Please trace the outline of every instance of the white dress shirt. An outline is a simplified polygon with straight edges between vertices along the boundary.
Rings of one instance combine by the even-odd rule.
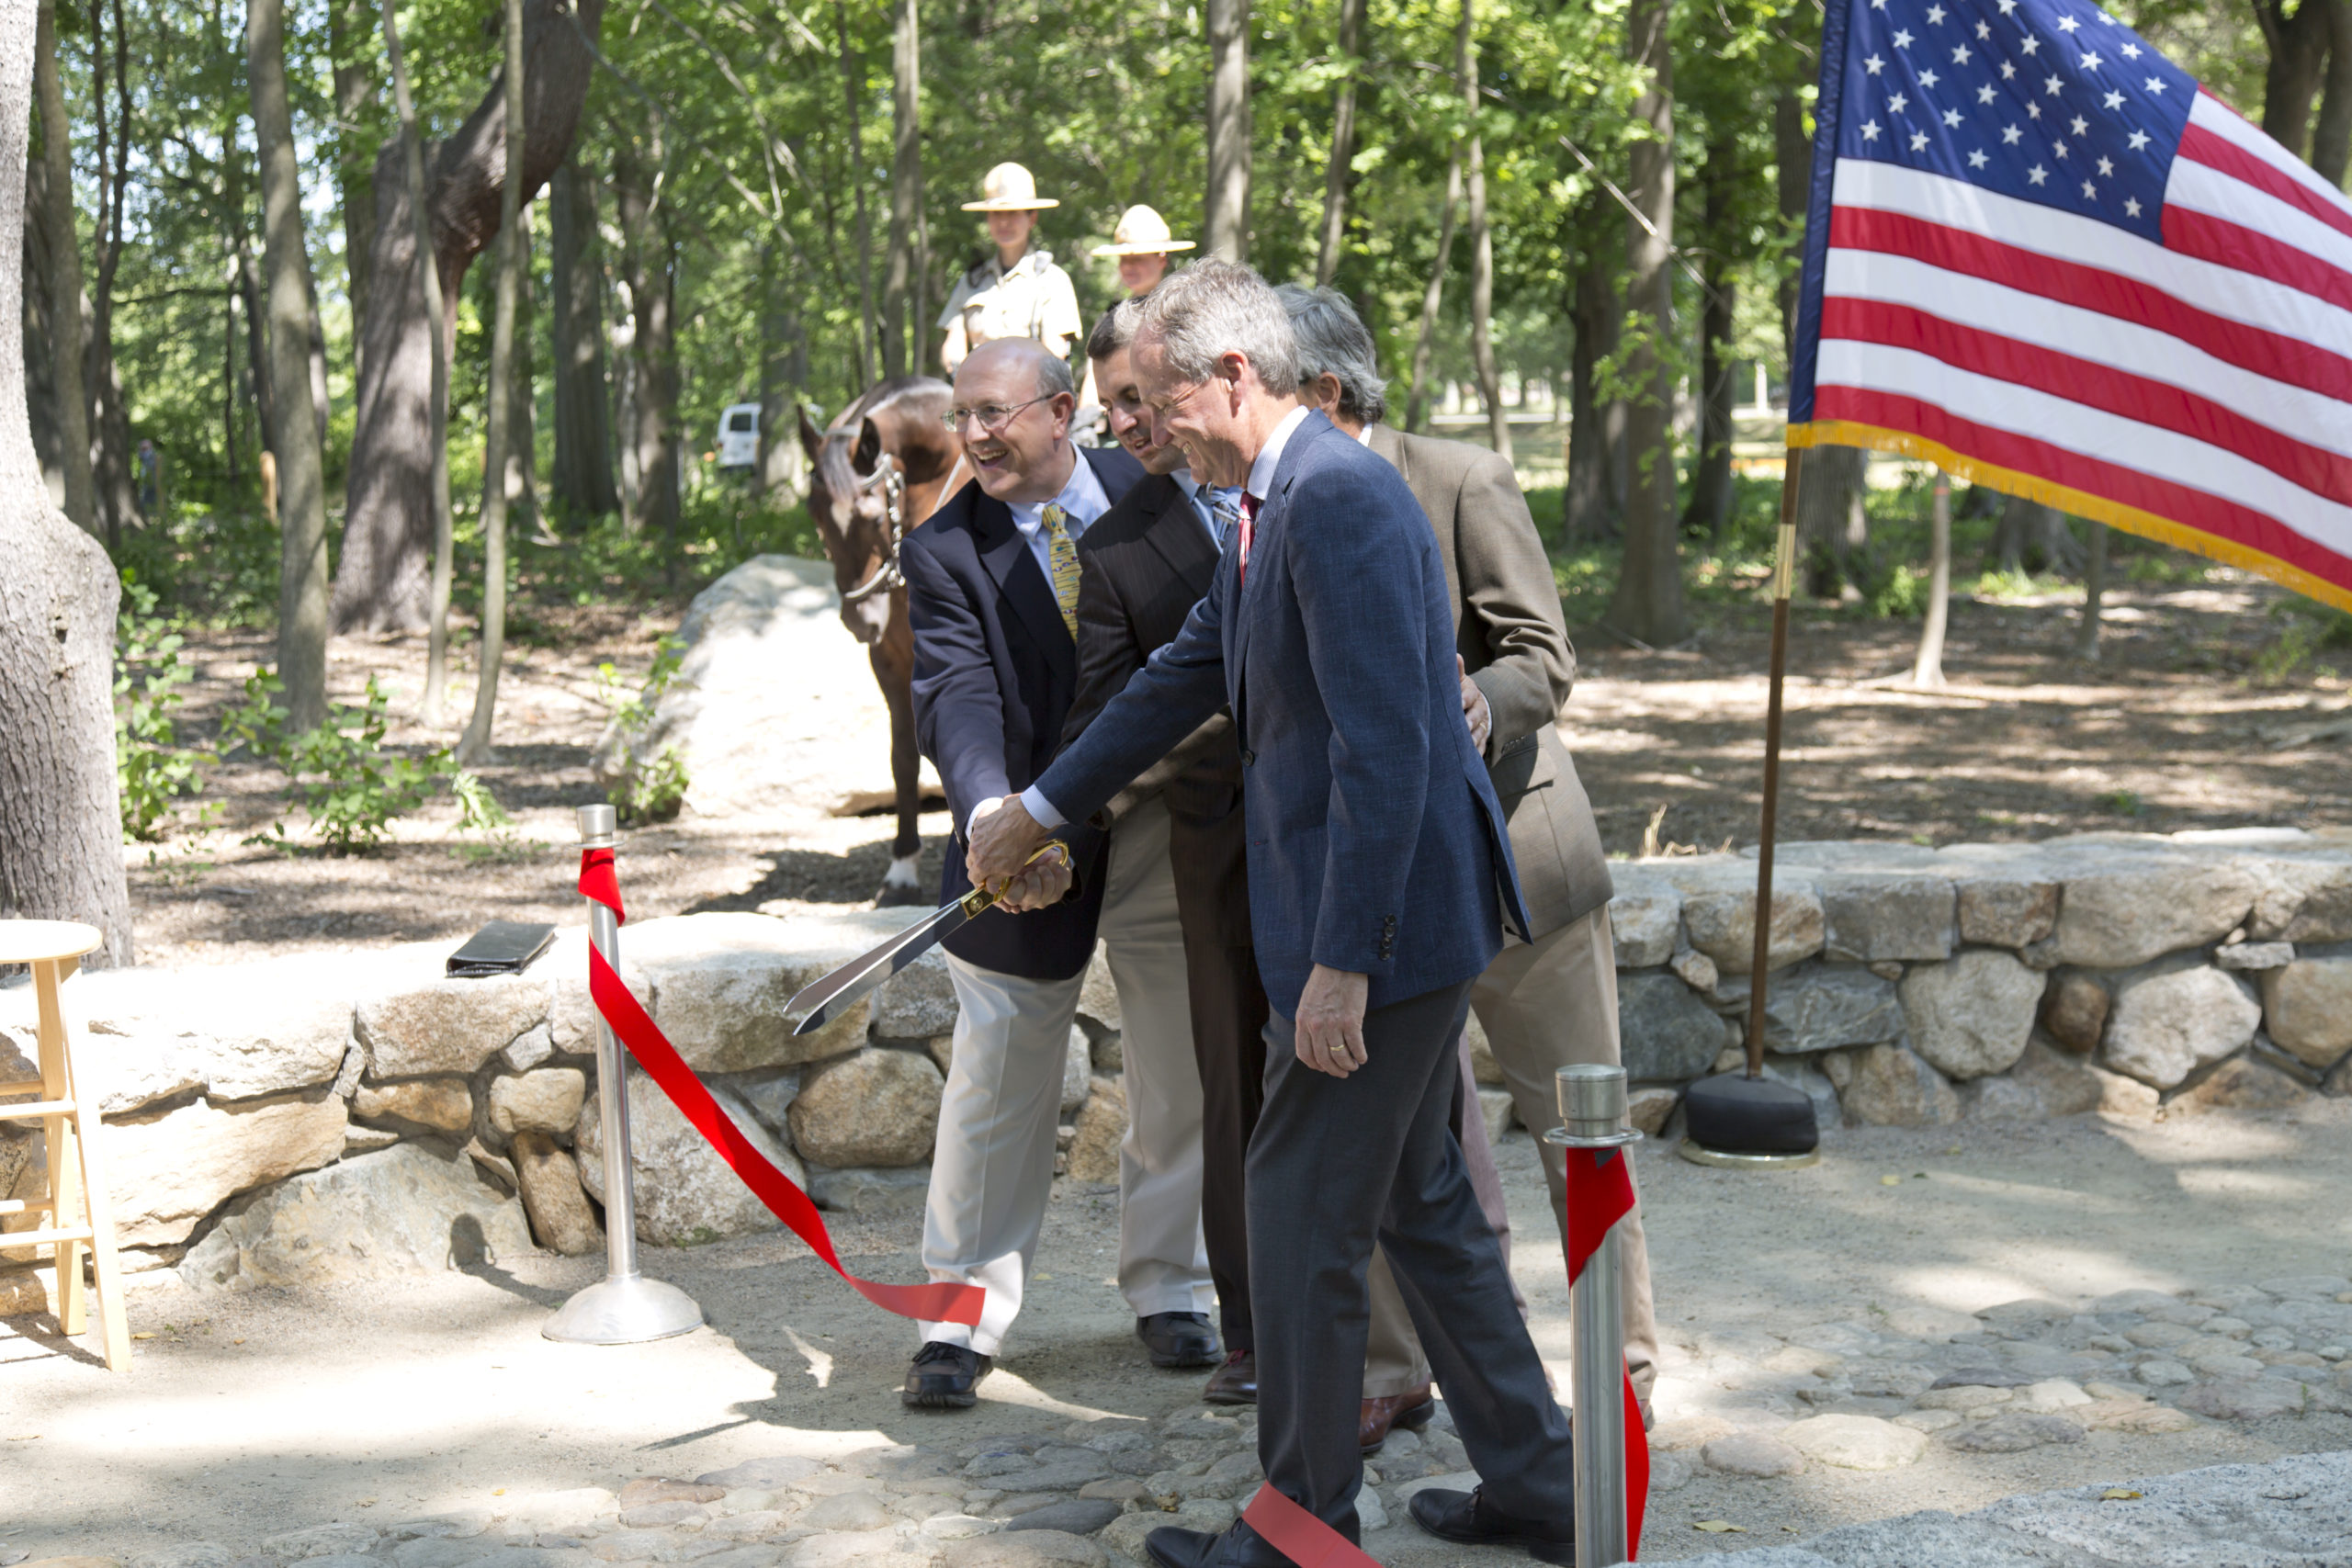
[[[1058,504],[1066,514],[1066,528],[1074,544],[1082,535],[1086,527],[1110,509],[1112,503],[1092,468],[1081,453],[1072,449],[1073,472],[1059,493],[1047,502],[1007,502],[1016,526],[1049,585],[1053,580],[1049,536],[1043,523],[1045,505]]]

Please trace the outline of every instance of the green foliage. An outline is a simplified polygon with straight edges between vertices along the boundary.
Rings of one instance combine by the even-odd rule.
[[[117,634],[117,671],[114,684],[118,773],[123,831],[133,840],[153,842],[167,837],[175,799],[196,789],[197,752],[178,745],[174,712],[184,700],[178,689],[193,679],[194,670],[183,649],[184,638],[175,621],[156,615],[157,596],[153,589],[126,573]]]
[[[385,746],[389,700],[371,674],[361,707],[333,706],[327,722],[311,732],[287,733],[287,709],[276,700],[284,688],[275,673],[265,669],[247,680],[244,702],[222,721],[223,743],[244,746],[254,757],[275,762],[286,772],[308,815],[311,832],[323,840],[330,853],[344,855],[378,847],[389,837],[391,822],[422,806],[436,782],[456,771],[447,750],[435,750],[420,760],[397,755]],[[296,852],[282,820],[246,840]]]
[[[622,825],[638,825],[673,820],[679,814],[690,782],[684,757],[675,744],[669,744],[650,759],[636,759],[618,786],[609,796]]]
[[[2313,673],[2333,675],[2334,666],[2318,662],[2320,655],[2332,649],[2352,648],[2352,615],[2309,600],[2292,599],[2274,605],[2273,615],[2285,623],[2275,639],[2256,655],[2251,675],[2256,685],[2282,685],[2310,668]]]
[[[675,744],[665,744],[655,753],[648,755],[641,748],[662,696],[678,676],[686,645],[677,637],[664,637],[658,644],[645,680],[633,694],[628,693],[613,663],[601,663],[597,672],[597,696],[609,706],[621,753],[621,776],[609,796],[623,823],[663,822],[678,816],[690,781],[685,761]]]
[[[1885,619],[1923,619],[1929,602],[1929,572],[1899,563],[1885,570],[1871,570],[1871,581],[1861,586],[1863,612],[1872,617]]]
[[[513,817],[497,799],[486,782],[469,771],[458,770],[452,780],[452,792],[459,806],[458,831],[481,834],[481,841],[452,845],[452,854],[470,864],[515,862],[530,858],[538,846],[522,840],[514,829]]]
[[[2112,813],[2128,818],[2140,816],[2143,808],[2142,800],[2137,793],[2129,789],[2118,789],[2098,797],[2099,805]]]
[[[133,578],[152,590],[157,604],[186,624],[222,627],[267,627],[276,622],[280,568],[278,529],[254,509],[220,508],[183,501],[173,507],[170,515],[128,536],[116,556],[127,582]]]

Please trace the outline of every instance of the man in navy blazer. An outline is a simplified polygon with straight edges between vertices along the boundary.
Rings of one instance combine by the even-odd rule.
[[[1083,819],[1227,702],[1241,739],[1253,942],[1282,1032],[1247,1167],[1250,1258],[1259,1369],[1260,1457],[1270,1483],[1352,1542],[1362,1471],[1355,1427],[1367,1325],[1366,1269],[1377,1235],[1483,1485],[1416,1497],[1416,1522],[1449,1541],[1520,1544],[1546,1562],[1574,1561],[1569,1439],[1449,1126],[1469,987],[1500,948],[1503,921],[1525,928],[1502,810],[1461,715],[1452,607],[1430,526],[1396,469],[1298,402],[1296,349],[1284,306],[1250,268],[1206,261],[1167,281],[1148,298],[1132,352],[1156,420],[1207,483],[1243,484],[1246,496],[1212,586],[1185,625],[1029,790],[978,822],[969,856],[975,875],[1009,875],[1060,821]],[[1243,1522],[1220,1535],[1163,1528],[1146,1545],[1164,1568],[1272,1568],[1285,1558]]]
[[[1151,1358],[1161,1366],[1213,1365],[1219,1349],[1207,1313],[1214,1293],[1199,1223],[1199,1091],[1193,1059],[1182,938],[1163,811],[1105,834],[1080,829],[1018,879],[1007,904],[1032,913],[987,912],[944,942],[959,1008],[926,1206],[923,1258],[933,1280],[981,1284],[987,1295],[978,1325],[928,1324],[903,1391],[907,1404],[928,1408],[968,1408],[1019,1307],[1049,1197],[1075,1009],[1100,925],[1122,1004],[1131,1111],[1156,1154],[1123,1181],[1120,1280]],[[1032,783],[1055,753],[1080,680],[1073,630],[1080,578],[1076,542],[1144,473],[1128,452],[1074,448],[1068,434],[1075,400],[1069,368],[1026,338],[979,345],[957,368],[952,417],[977,476],[901,545],[914,644],[913,692],[918,740],[941,777],[960,840],[974,816]],[[968,890],[965,854],[951,851],[943,872],[942,902]]]

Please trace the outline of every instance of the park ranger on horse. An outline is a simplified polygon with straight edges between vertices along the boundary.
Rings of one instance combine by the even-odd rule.
[[[997,254],[972,266],[958,281],[936,324],[945,333],[940,362],[951,378],[972,349],[991,339],[1028,337],[1040,343],[1050,354],[1066,360],[1083,326],[1071,280],[1046,251],[1032,248],[1036,211],[1059,205],[1057,199],[1038,197],[1031,172],[1018,164],[1003,163],[989,170],[983,182],[982,200],[964,203],[964,210],[985,213]]]

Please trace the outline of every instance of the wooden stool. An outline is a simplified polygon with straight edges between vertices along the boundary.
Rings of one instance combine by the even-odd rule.
[[[102,945],[103,933],[79,922],[0,919],[0,964],[30,965],[39,1003],[39,1079],[0,1084],[0,1121],[40,1120],[46,1132],[47,1198],[0,1201],[0,1215],[39,1212],[47,1214],[48,1225],[34,1231],[0,1232],[0,1248],[54,1247],[58,1319],[63,1335],[85,1333],[87,1306],[81,1252],[89,1247],[96,1276],[105,1360],[112,1371],[130,1370],[130,1345],[114,1234],[95,1135],[99,1123],[95,1091],[84,1101],[69,1049],[73,1035],[62,982],[78,971],[80,956]]]

